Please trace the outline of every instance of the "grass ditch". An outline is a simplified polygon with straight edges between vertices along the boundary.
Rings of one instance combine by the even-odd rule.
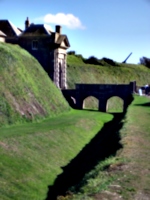
[[[97,112],[93,112],[73,110],[69,112],[56,117],[37,122],[19,125],[14,125],[0,128],[0,186],[0,199],[7,200],[22,200],[26,199],[31,200],[41,200],[46,198],[48,189],[48,185],[52,185],[59,174],[61,174],[63,170],[63,166],[65,166],[83,149],[85,145],[89,143],[92,138],[94,138],[96,133],[103,127],[105,123],[111,121],[113,117],[111,114]]]
[[[80,187],[78,191],[73,187],[69,191],[66,196],[61,196],[57,199],[62,200],[94,200],[107,199],[111,200],[118,199],[124,200],[143,199],[150,199],[150,162],[149,158],[150,146],[150,128],[149,124],[150,108],[150,99],[146,97],[134,96],[134,100],[128,109],[124,119],[122,121],[123,125],[119,132],[120,141],[119,142],[122,148],[117,151],[115,156],[111,156],[107,158],[103,161],[98,163],[93,170],[86,174],[82,180],[84,184]]]
[[[80,188],[84,186],[89,178],[90,177],[95,177],[94,173],[89,172],[98,164],[98,163],[102,161],[106,158],[115,155],[118,149],[119,149],[123,146],[119,144],[120,138],[118,134],[118,131],[122,128],[123,124],[121,121],[124,117],[124,113],[115,113],[117,114],[113,114],[113,118],[112,121],[105,123],[103,127],[96,135],[82,150],[68,165],[62,168],[63,170],[62,174],[60,174],[57,178],[54,183],[54,185],[49,187],[49,191],[46,200],[56,200],[58,195],[59,196],[65,196],[66,192],[66,191],[77,192],[81,189]],[[82,178],[86,175],[84,174],[89,174],[84,179]]]
[[[26,199],[38,200],[46,198],[47,190],[48,185],[53,185],[61,176],[62,172],[70,166],[69,162],[74,164],[76,155],[82,155],[88,149],[88,145],[96,138],[95,134],[108,122],[112,119],[112,115],[98,112],[78,111],[73,111],[69,112],[70,108],[63,98],[61,93],[49,79],[49,78],[35,59],[24,50],[15,45],[4,44],[0,44],[0,80],[2,84],[0,86],[0,127],[7,123],[8,127],[0,128],[0,167],[1,175],[0,182],[1,186],[0,191],[0,199],[6,200],[15,199],[23,200]],[[81,177],[79,177],[73,188],[71,187],[73,193],[80,190],[79,196],[70,195],[77,199],[84,198],[86,199],[106,197],[110,191],[112,196],[113,191],[117,192],[123,199],[131,199],[138,197],[145,198],[149,197],[149,177],[148,175],[145,182],[145,177],[149,172],[149,164],[144,160],[148,160],[149,150],[149,103],[144,97],[136,98],[136,106],[131,107],[127,119],[129,125],[124,121],[124,125],[121,132],[123,139],[121,144],[130,148],[129,149],[123,148],[123,153],[116,157],[111,157],[100,162],[100,168],[96,164],[98,161],[96,157],[91,166],[83,172]],[[73,88],[75,83],[129,83],[130,81],[137,80],[138,85],[142,85],[149,81],[149,75],[150,71],[146,67],[139,65],[120,64],[116,67],[112,66],[101,66],[87,65],[76,60],[73,62],[68,60],[68,84],[69,88]],[[32,117],[28,119],[19,114],[27,110],[28,106]],[[80,181],[85,173],[87,178],[81,184]],[[46,117],[52,117],[45,120],[38,122],[39,118],[41,120]],[[118,145],[120,139],[117,134],[116,139]],[[112,184],[110,189],[107,188],[113,181],[117,184]],[[107,194],[100,193],[101,190],[106,190]],[[97,172],[91,170],[96,165]],[[97,173],[101,175],[96,180]],[[73,186],[71,182],[67,187]],[[139,177],[134,173],[134,168]],[[137,185],[142,179],[142,184]],[[141,165],[141,159],[143,164],[143,169]],[[113,186],[118,185],[119,189]],[[139,116],[143,119],[139,121]],[[19,124],[10,126],[9,124],[14,124]],[[71,198],[69,196],[61,198]],[[64,114],[60,115],[63,112],[68,112]],[[140,147],[144,150],[139,151]],[[136,138],[136,144],[133,142]],[[91,175],[87,174],[89,170]],[[107,156],[111,155],[113,151]],[[27,124],[28,121],[32,122]],[[25,124],[19,125],[24,122]]]

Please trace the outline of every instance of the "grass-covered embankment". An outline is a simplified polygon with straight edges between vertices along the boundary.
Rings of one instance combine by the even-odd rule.
[[[56,88],[44,71],[34,58],[25,51],[19,47],[6,44],[0,44],[0,55],[2,59],[0,61],[0,79],[1,83],[0,90],[0,125],[19,123],[16,125],[0,128],[0,169],[1,173],[0,182],[0,199],[7,200],[22,200],[27,199],[38,200],[46,198],[48,190],[48,186],[53,184],[57,179],[57,175],[62,173],[65,166],[69,166],[69,162],[77,157],[84,148],[95,136],[99,130],[101,130],[105,123],[112,120],[112,115],[104,113],[83,111],[71,111],[65,114],[60,113],[71,110],[62,96],[60,91]],[[95,170],[89,173],[81,185],[81,195],[73,197],[77,199],[87,199],[106,197],[111,192],[110,196],[112,197],[112,191],[116,192],[124,199],[134,199],[135,195],[144,195],[147,197],[149,189],[149,175],[146,179],[142,178],[149,172],[148,154],[149,148],[149,129],[148,125],[149,107],[145,106],[134,106],[134,104],[148,104],[148,100],[142,97],[136,99],[128,110],[123,129],[120,131],[122,139],[123,150],[118,153],[117,157],[111,157],[100,163]],[[149,70],[143,66],[120,64],[117,66],[101,66],[87,65],[76,60],[75,64],[68,60],[68,84],[70,88],[74,87],[74,82],[83,83],[128,83],[136,79],[138,85],[144,84],[149,81]],[[34,119],[46,117],[53,117],[53,118],[38,122]],[[35,123],[31,123],[19,124],[21,122],[32,120]],[[143,186],[136,184],[141,177]],[[140,158],[146,164],[141,166]],[[141,145],[143,150],[139,151]],[[139,116],[143,119],[139,121]],[[106,190],[103,194],[100,192]],[[134,143],[135,138],[138,140]],[[144,171],[140,170],[145,167]],[[76,190],[74,186],[73,192]],[[143,146],[139,141],[142,141]]]
[[[122,144],[123,148],[117,152],[116,156],[108,158],[98,164],[95,169],[88,173],[82,181],[81,184],[82,185],[78,191],[78,194],[73,194],[66,198],[63,199],[67,199],[80,200],[84,199],[88,200],[109,199],[111,200],[116,199],[128,200],[139,199],[150,199],[150,162],[149,158],[150,146],[150,128],[149,124],[150,108],[150,103],[149,98],[143,97],[135,96],[134,100],[128,109],[126,115],[125,119],[123,121],[123,128],[119,131],[120,139],[120,143]],[[75,192],[74,188],[72,188],[72,192]]]
[[[83,148],[93,138],[106,122],[112,120],[112,115],[104,113],[83,111],[71,111],[71,112],[58,117],[52,118],[39,123],[32,123],[21,125],[0,128],[0,169],[1,173],[0,182],[0,199],[7,200],[42,200],[46,198],[48,190],[48,186],[52,185],[58,174],[62,173],[61,167],[66,166]]]
[[[40,65],[37,60],[26,51],[17,45],[6,44],[4,43],[0,43],[0,126],[7,124],[11,124],[23,122],[28,121],[33,121],[36,119],[40,118],[56,116],[56,115],[70,110],[70,108],[68,104],[61,93],[51,81],[46,73]]]
[[[76,82],[77,83],[90,83],[111,84],[129,84],[130,81],[136,81],[138,86],[143,85],[144,85],[150,82],[149,75],[150,77],[150,69],[142,65],[117,63],[117,61],[114,66],[113,66],[102,60],[100,63],[102,65],[99,65],[85,64],[81,58],[75,55],[67,55],[67,63],[68,67],[67,70],[68,80],[68,84],[69,88],[74,88]]]
[[[67,55],[67,77],[68,87],[71,88],[75,88],[75,83],[83,83],[110,84],[128,84],[132,81],[136,81],[137,86],[141,86],[146,84],[150,84],[150,69],[142,65],[117,63],[113,61],[108,63],[106,59],[103,59],[99,60],[99,65],[88,64],[84,63],[84,58],[83,60],[81,56],[75,55]],[[118,111],[118,112],[122,111],[123,106],[123,102],[120,98],[116,97],[112,97],[114,98],[108,100],[107,109],[108,107],[108,112],[114,112]],[[96,98],[92,97],[89,97],[85,99],[84,103],[84,107],[90,109],[98,109],[98,102]]]

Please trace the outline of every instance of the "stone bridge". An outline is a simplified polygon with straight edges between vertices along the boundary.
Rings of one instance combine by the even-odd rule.
[[[107,111],[107,103],[108,99],[115,96],[120,97],[123,101],[123,111],[125,112],[128,106],[132,100],[132,95],[136,90],[136,82],[134,81],[135,82],[131,82],[128,84],[76,84],[76,88],[74,89],[62,90],[62,92],[64,96],[71,106],[76,109],[83,109],[83,105],[84,101],[87,97],[92,96],[98,99],[99,103],[98,111],[105,112]]]

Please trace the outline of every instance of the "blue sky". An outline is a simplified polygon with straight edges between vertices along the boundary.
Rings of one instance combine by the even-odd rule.
[[[129,53],[133,53],[128,60],[128,63],[138,63],[140,58],[143,56],[150,58],[150,0],[52,0],[0,0],[0,19],[9,19],[13,24],[22,29],[24,29],[24,22],[27,16],[29,18],[31,23],[42,24],[44,23],[49,24],[55,31],[55,25],[58,24],[62,25],[62,33],[67,35],[71,45],[70,50],[74,50],[78,54],[82,54],[86,59],[90,56],[95,56],[98,58],[106,57],[116,61],[121,62],[127,57]]]

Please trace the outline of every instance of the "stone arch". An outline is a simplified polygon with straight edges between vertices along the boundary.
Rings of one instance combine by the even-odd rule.
[[[106,105],[106,112],[123,112],[124,110],[124,98],[120,96],[116,95],[112,95],[114,96],[110,96],[107,100]]]
[[[76,104],[76,99],[72,96],[70,97],[73,103]]]
[[[64,96],[67,101],[72,108],[76,109],[76,98],[73,96],[63,93]]]
[[[89,96],[85,96],[83,99],[82,103],[82,107],[83,109],[87,109],[98,110],[99,108],[99,98],[93,95],[87,95]]]

